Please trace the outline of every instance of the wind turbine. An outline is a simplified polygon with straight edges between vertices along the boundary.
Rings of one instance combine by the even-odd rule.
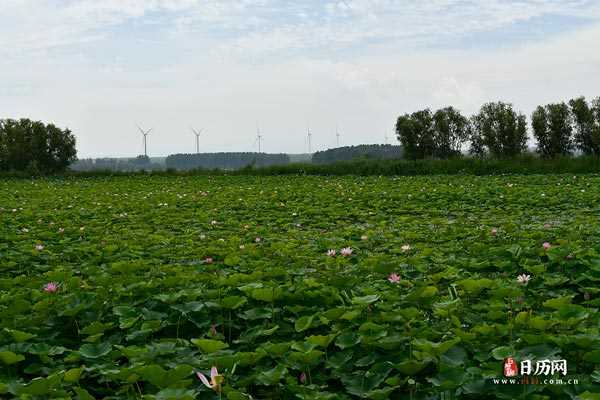
[[[263,136],[261,134],[260,129],[257,123],[257,135],[256,140],[258,143],[258,152],[260,155],[261,151],[261,143]]]
[[[340,147],[340,135],[337,124],[336,127],[336,139],[337,147]]]
[[[204,129],[205,128],[203,128],[198,131],[196,129],[192,128],[190,128],[194,134],[196,138],[196,154],[199,154],[199,140],[200,136]]]
[[[153,128],[151,128],[146,131],[144,131],[138,124],[137,126],[139,130],[142,134],[143,135],[144,151],[144,156],[147,157],[147,138],[148,134],[152,131]]]
[[[262,150],[261,149],[262,140],[263,136],[260,133],[260,129],[258,126],[258,121],[256,124],[256,140],[255,138],[254,143],[252,146],[256,145],[256,142],[258,142],[258,150],[259,154]]]
[[[308,153],[311,154],[312,152],[312,134],[310,130],[310,127],[307,127],[307,131],[308,149]]]

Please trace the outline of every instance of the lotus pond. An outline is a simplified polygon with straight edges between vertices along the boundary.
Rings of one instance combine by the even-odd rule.
[[[27,180],[0,179],[0,398],[41,399],[400,399],[498,398],[503,399],[600,399],[600,176],[539,176],[459,177],[203,177],[145,176]],[[505,358],[517,360],[566,360],[569,371],[537,378],[578,379],[577,384],[495,384],[492,379],[502,377]],[[214,366],[219,374],[201,380]]]

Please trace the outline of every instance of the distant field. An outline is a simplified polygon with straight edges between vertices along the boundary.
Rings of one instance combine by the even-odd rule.
[[[600,175],[511,175],[499,177],[355,177],[147,176],[51,180],[0,180],[0,398],[147,399],[337,399],[529,398],[582,399],[600,397],[600,287]],[[578,384],[501,385],[492,382],[503,375],[502,362],[508,356],[518,361],[567,360],[567,375],[555,373],[553,378],[578,379]],[[194,372],[206,373],[215,365],[225,380],[220,395],[203,385]],[[517,281],[520,274],[530,275],[528,283]],[[551,379],[540,373],[535,378]]]

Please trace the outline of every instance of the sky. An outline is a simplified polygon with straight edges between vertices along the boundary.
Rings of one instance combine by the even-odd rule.
[[[312,132],[312,151],[336,147],[336,128],[342,145],[394,142],[393,127],[397,116],[429,107],[435,109],[451,105],[470,116],[487,101],[507,101],[529,116],[537,105],[568,100],[583,95],[590,99],[600,96],[600,0],[208,0],[0,0],[0,118],[31,118],[71,129],[77,138],[78,158],[135,156],[143,153],[143,141],[136,124],[145,129],[154,128],[148,137],[148,154],[154,156],[195,152],[195,138],[190,128],[204,129],[200,141],[201,151],[257,151],[257,126],[261,131],[263,152],[307,153],[307,128]]]

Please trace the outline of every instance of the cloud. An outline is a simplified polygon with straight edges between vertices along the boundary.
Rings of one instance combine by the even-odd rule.
[[[595,48],[600,40],[599,5],[596,1],[573,0],[557,1],[452,0],[408,1],[376,0],[295,1],[205,0],[4,0],[0,17],[0,117],[31,117],[70,127],[77,134],[80,156],[136,155],[142,150],[135,123],[156,127],[148,146],[152,154],[167,154],[189,150],[195,143],[189,124],[208,129],[201,142],[205,151],[252,150],[256,121],[260,123],[266,151],[305,152],[306,125],[312,126],[314,149],[335,145],[335,125],[339,126],[344,144],[384,141],[399,114],[424,108],[454,105],[466,114],[474,113],[484,101],[507,100],[527,114],[539,103],[565,100],[577,95],[596,96],[600,93],[600,55]],[[534,25],[540,34],[530,34]]]
[[[591,0],[527,0],[519,1],[489,0],[485,2],[474,0],[397,1],[393,0],[345,0],[296,2],[284,0],[62,0],[4,0],[0,23],[0,48],[11,49],[13,53],[52,48],[113,38],[117,35],[113,30],[125,24],[153,20],[166,32],[179,39],[201,36],[215,39],[215,51],[234,53],[269,55],[274,53],[353,48],[379,42],[394,41],[397,46],[434,43],[443,37],[458,37],[508,27],[515,23],[546,15],[557,15],[591,19],[600,17],[600,5]]]

